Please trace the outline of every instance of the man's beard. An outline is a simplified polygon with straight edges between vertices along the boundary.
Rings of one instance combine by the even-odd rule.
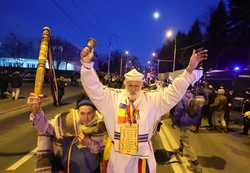
[[[129,100],[134,101],[138,98],[141,92],[141,91],[130,93],[126,90],[126,94],[129,99]]]

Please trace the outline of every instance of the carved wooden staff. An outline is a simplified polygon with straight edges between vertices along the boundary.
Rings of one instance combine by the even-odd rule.
[[[50,31],[49,27],[44,27],[43,30],[39,53],[38,64],[36,74],[34,92],[37,96],[41,95],[42,93],[44,78],[46,70],[45,68],[46,66],[46,60],[49,55],[49,49],[50,35]],[[38,134],[37,143],[37,160],[36,165],[35,172],[39,173],[44,173],[44,172],[48,173],[52,173],[52,168],[53,166],[51,162],[52,144],[51,137],[46,135],[47,134]]]
[[[49,50],[50,32],[50,31],[49,27],[44,27],[43,29],[42,38],[40,46],[40,50],[39,54],[38,63],[36,74],[35,83],[34,93],[38,96],[42,94],[42,90],[44,79],[45,72],[46,60],[48,56]]]

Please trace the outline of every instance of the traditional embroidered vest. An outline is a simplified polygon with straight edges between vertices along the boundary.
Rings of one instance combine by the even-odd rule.
[[[100,143],[103,142],[106,131],[102,117],[97,111],[96,113],[96,117],[86,126],[80,124],[78,113],[78,110],[74,109],[70,109],[69,112],[66,112],[56,115],[54,119],[50,122],[54,130],[55,134],[55,138],[44,134],[38,134],[37,155],[37,162],[35,172],[48,173],[53,172],[53,166],[56,166],[51,164],[51,158],[53,154],[62,157],[63,148],[62,147],[62,139],[65,137],[74,137],[83,132],[83,133],[92,137],[90,138]],[[86,146],[78,145],[79,148],[83,148]]]

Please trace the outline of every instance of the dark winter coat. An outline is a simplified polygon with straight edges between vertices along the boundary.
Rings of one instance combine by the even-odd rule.
[[[185,97],[176,105],[173,118],[173,122],[176,126],[181,127],[186,127],[194,125],[197,125],[201,116],[201,107],[197,104],[195,103],[195,99],[193,98],[190,100],[189,100]]]
[[[11,87],[14,88],[20,88],[22,85],[23,80],[19,73],[15,73],[12,75],[11,82]]]

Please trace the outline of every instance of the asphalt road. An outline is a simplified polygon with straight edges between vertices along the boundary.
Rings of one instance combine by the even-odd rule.
[[[203,172],[206,173],[250,173],[250,136],[240,135],[241,127],[237,124],[231,126],[231,130],[229,133],[225,133],[217,131],[211,131],[204,128],[200,129],[200,132],[197,134],[190,132],[190,143],[191,143],[200,163],[203,168]],[[174,144],[175,142],[178,143],[179,129],[173,129],[170,125],[170,121],[164,121],[163,132],[169,135],[173,136],[173,138],[168,138],[168,141],[172,139],[171,143]]]

